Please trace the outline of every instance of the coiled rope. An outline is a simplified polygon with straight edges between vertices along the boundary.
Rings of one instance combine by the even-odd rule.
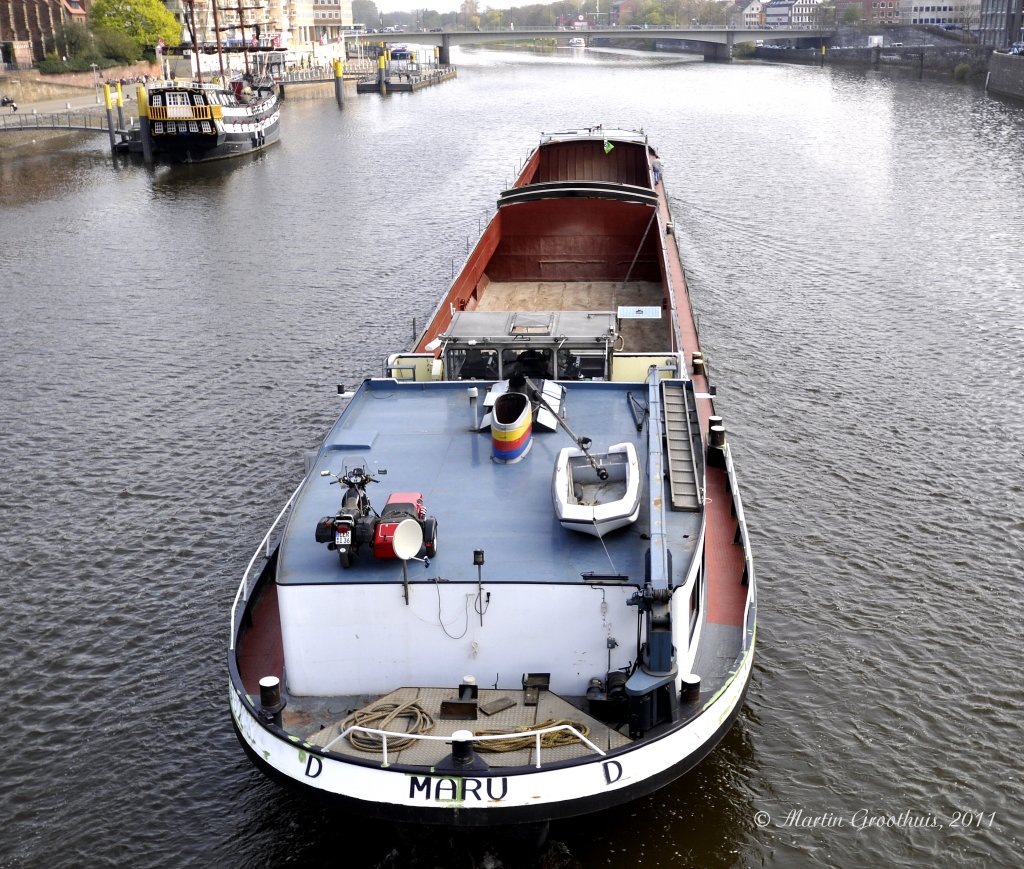
[[[381,703],[367,709],[354,712],[343,721],[340,727],[342,732],[353,726],[357,726],[385,730],[393,730],[392,723],[398,720],[403,720],[407,723],[403,731],[410,734],[419,734],[427,732],[434,727],[434,719],[415,701],[408,701],[404,703]],[[348,740],[353,747],[361,751],[376,752],[382,750],[384,739],[381,735],[355,730],[348,734]],[[388,750],[399,751],[416,742],[411,738],[388,737]]]
[[[510,730],[474,730],[474,736],[484,736],[520,733],[565,725],[572,726],[581,736],[588,737],[590,730],[585,723],[567,719],[551,719],[535,725],[523,725]],[[506,739],[481,741],[474,743],[474,748],[481,752],[506,752],[535,747],[537,736],[510,736]],[[551,748],[575,744],[581,741],[577,733],[566,730],[559,730],[542,734],[540,740],[542,748]]]

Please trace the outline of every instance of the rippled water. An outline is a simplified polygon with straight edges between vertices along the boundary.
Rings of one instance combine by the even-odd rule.
[[[431,308],[498,194],[542,131],[587,124],[642,125],[661,152],[704,342],[741,474],[760,580],[759,660],[743,716],[717,751],[688,778],[627,808],[551,828],[562,853],[583,866],[1016,865],[1022,842],[1019,736],[1024,437],[1024,288],[1020,270],[1023,110],[962,85],[812,67],[721,65],[591,51],[550,56],[462,52],[459,80],[412,95],[358,96],[337,112],[330,94],[288,93],[282,143],[256,159],[211,168],[112,166],[98,137],[63,153],[0,162],[0,545],[5,727],[0,865],[409,866],[532,865],[497,841],[423,840],[313,808],[262,779],[240,752],[227,713],[225,658],[230,602],[249,555],[302,473],[302,451],[314,446],[337,412],[336,386],[378,372],[384,351],[405,345]],[[952,827],[956,812],[985,813],[980,826]]]

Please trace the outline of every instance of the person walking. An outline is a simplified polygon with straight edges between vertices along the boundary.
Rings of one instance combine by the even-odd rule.
[[[12,114],[17,112],[18,110],[18,106],[16,102],[12,102],[11,105],[11,112]]]

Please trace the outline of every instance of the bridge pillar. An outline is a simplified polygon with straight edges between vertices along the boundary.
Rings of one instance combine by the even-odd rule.
[[[450,37],[445,33],[442,37],[442,42],[438,54],[438,63],[443,66],[449,66],[451,62],[450,59]]]
[[[334,61],[334,80],[336,101],[339,107],[343,107],[344,99],[344,64],[343,59],[339,58]]]
[[[704,43],[704,62],[731,62],[732,58],[732,51],[731,34],[729,44],[709,43]]]
[[[146,88],[140,84],[137,89],[137,104],[139,115],[139,126],[143,157],[145,165],[152,165],[153,161],[152,144],[148,114],[148,96]]]
[[[116,153],[115,126],[113,119],[113,107],[111,95],[111,89],[109,84],[104,84],[103,89],[105,108],[109,134],[109,138],[112,155]]]

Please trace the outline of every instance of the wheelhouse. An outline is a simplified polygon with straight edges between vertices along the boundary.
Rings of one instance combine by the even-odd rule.
[[[609,380],[611,354],[617,342],[616,315],[612,312],[550,311],[479,312],[455,312],[449,329],[439,337],[447,380],[503,380],[519,374],[530,378],[564,380]]]

